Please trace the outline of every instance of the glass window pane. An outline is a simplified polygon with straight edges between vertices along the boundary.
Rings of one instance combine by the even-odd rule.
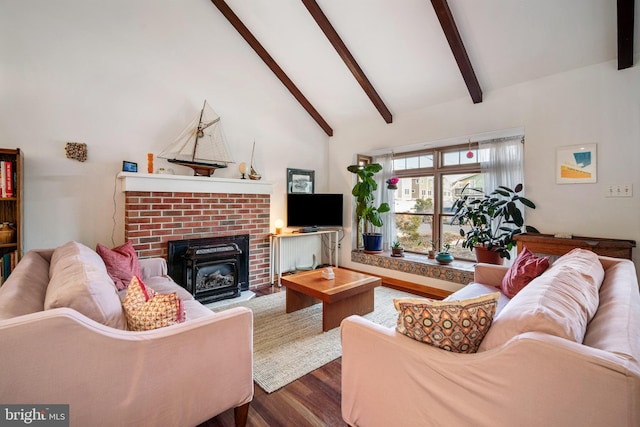
[[[447,153],[443,153],[443,166],[451,166],[460,164],[459,156],[459,152],[445,152]]]
[[[419,158],[417,157],[408,157],[410,158],[406,158],[406,168],[409,169],[414,169],[419,167]]]
[[[394,159],[393,162],[393,166],[394,170],[402,170],[406,169],[405,162],[405,158],[400,158],[398,159]]]
[[[433,155],[429,154],[431,155],[423,155],[419,157],[419,164],[421,168],[431,168],[434,166],[433,161]]]
[[[433,176],[423,176],[425,177],[401,178],[397,184],[398,188],[394,193],[394,198],[395,212],[428,213],[433,213],[433,202],[434,180]]]
[[[449,252],[457,259],[459,259],[475,261],[475,254],[470,249],[461,247],[463,238],[460,234],[460,226],[457,224],[451,224],[451,216],[443,216],[441,219],[441,234],[443,242],[450,244]],[[465,233],[470,226],[465,226]]]
[[[452,213],[452,205],[461,195],[463,188],[468,184],[465,194],[476,194],[481,195],[481,193],[470,190],[474,188],[482,191],[482,177],[481,173],[468,173],[466,174],[447,174],[442,176],[442,194],[443,192],[442,209],[442,213]]]
[[[407,251],[426,253],[430,247],[430,243],[433,238],[432,226],[433,226],[433,215],[419,215],[395,214],[396,228],[396,240],[400,242]]]
[[[470,164],[479,162],[478,157],[477,149],[473,149],[469,150],[467,148],[460,157],[461,161],[461,164]]]

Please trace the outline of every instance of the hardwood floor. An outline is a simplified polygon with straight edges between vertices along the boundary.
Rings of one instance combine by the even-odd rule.
[[[318,427],[342,427],[348,425],[342,420],[341,411],[341,359],[337,359],[278,390],[270,394],[263,391],[259,386],[255,385],[254,397],[249,410],[247,427],[276,427],[280,426],[303,427],[309,426]],[[203,423],[198,427],[231,427],[235,426],[233,408]],[[254,291],[257,297],[285,289],[269,286]]]

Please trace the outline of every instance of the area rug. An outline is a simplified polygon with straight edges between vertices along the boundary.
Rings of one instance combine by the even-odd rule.
[[[322,332],[322,305],[318,304],[289,314],[285,313],[285,291],[263,296],[244,302],[223,307],[213,311],[221,311],[234,307],[243,306],[252,309],[254,316],[254,381],[269,394],[341,356],[340,328],[335,328],[327,332]],[[384,287],[376,287],[375,292],[375,302],[374,311],[364,316],[377,324],[392,327],[396,325],[397,313],[393,305],[393,298],[413,296],[407,293]]]

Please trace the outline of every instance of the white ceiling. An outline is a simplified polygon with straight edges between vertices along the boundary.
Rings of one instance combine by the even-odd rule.
[[[576,68],[617,59],[616,0],[449,0],[449,5],[486,100],[496,89]],[[413,110],[465,97],[472,104],[469,93],[429,0],[317,0],[318,4],[361,67],[392,114]],[[226,0],[228,4],[327,122],[332,126],[345,121],[375,116],[382,118],[300,0]],[[634,50],[640,52],[640,7],[636,4]]]

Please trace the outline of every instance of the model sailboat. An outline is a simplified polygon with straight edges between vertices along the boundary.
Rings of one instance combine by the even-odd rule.
[[[254,140],[253,146],[251,160],[249,178],[252,180],[260,180],[261,176],[257,171],[254,166],[254,160],[255,146],[255,142]]]
[[[189,167],[193,169],[196,176],[211,176],[219,168],[227,168],[229,163],[235,163],[224,138],[221,127],[220,118],[205,100],[201,111],[173,143],[159,154],[159,158],[167,159],[169,162]]]

